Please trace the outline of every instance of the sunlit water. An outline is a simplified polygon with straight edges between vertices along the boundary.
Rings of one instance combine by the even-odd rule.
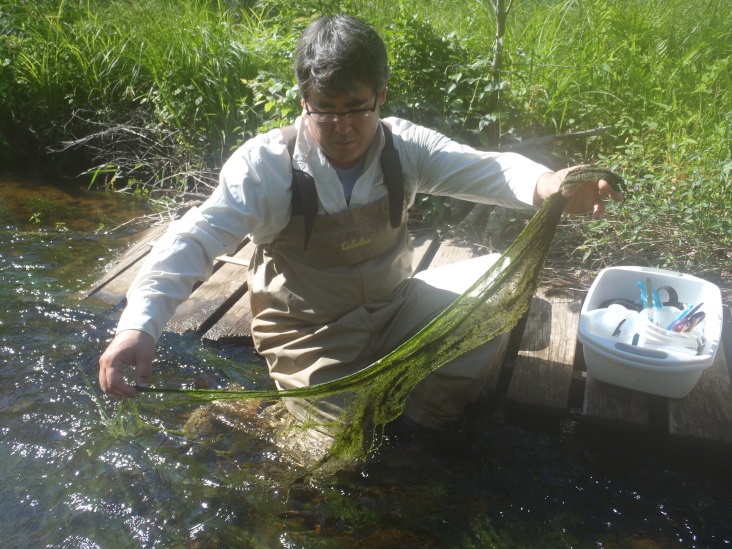
[[[78,298],[77,292],[89,286],[129,243],[125,231],[105,232],[141,212],[141,205],[118,195],[77,191],[72,193],[30,182],[0,181],[0,514],[3,547],[488,547],[718,547],[732,544],[732,485],[728,462],[707,459],[710,449],[680,460],[671,451],[634,439],[593,434],[579,429],[575,420],[534,427],[504,419],[499,411],[480,412],[469,427],[449,438],[391,435],[373,459],[329,480],[311,480],[273,443],[273,434],[238,417],[212,416],[210,430],[198,438],[182,431],[197,406],[154,395],[121,405],[102,396],[96,383],[96,360],[110,338],[119,312]],[[195,338],[165,335],[156,362],[156,384],[189,387],[270,387],[263,364],[245,348],[206,346]]]

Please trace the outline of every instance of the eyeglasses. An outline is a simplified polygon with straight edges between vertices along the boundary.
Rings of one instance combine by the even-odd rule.
[[[334,123],[340,118],[346,118],[353,121],[368,118],[375,112],[378,101],[378,93],[375,97],[373,106],[370,108],[358,109],[342,112],[323,112],[311,111],[307,103],[305,103],[306,107],[306,114],[310,116],[314,122],[322,124],[330,123]]]

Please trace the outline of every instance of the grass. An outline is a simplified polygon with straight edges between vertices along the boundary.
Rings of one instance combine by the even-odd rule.
[[[571,222],[559,238],[566,258],[596,268],[605,264],[628,262],[688,270],[727,271],[732,247],[732,215],[726,207],[732,197],[732,40],[726,0],[563,0],[538,0],[516,3],[507,21],[499,112],[488,110],[494,89],[489,78],[496,22],[489,2],[475,0],[362,0],[286,2],[282,0],[146,0],[112,3],[99,0],[0,0],[0,160],[23,159],[48,164],[73,159],[68,169],[98,174],[95,182],[121,182],[129,188],[200,190],[214,184],[216,171],[234,147],[258,131],[290,122],[300,111],[292,74],[292,52],[302,28],[318,13],[349,12],[372,22],[387,40],[393,69],[386,111],[431,126],[462,141],[486,147],[486,126],[498,123],[503,140],[576,132],[608,125],[608,132],[588,139],[557,141],[551,152],[569,163],[596,161],[623,174],[634,189],[630,199],[601,222]]]

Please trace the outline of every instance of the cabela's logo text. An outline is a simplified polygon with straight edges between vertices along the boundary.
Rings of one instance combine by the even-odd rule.
[[[372,223],[364,227],[360,227],[353,230],[343,231],[339,236],[339,246],[342,251],[352,250],[352,249],[371,244],[376,225]]]

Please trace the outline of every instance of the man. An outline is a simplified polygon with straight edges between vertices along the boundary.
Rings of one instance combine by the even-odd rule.
[[[135,365],[137,386],[149,385],[155,343],[178,304],[187,298],[195,282],[210,275],[214,258],[233,249],[246,235],[257,245],[248,273],[253,316],[252,332],[257,351],[266,358],[272,379],[283,389],[333,380],[361,369],[397,347],[453,301],[490,264],[491,258],[479,258],[460,270],[475,273],[447,286],[431,283],[429,274],[411,279],[411,250],[407,228],[407,212],[418,191],[517,208],[536,207],[560,186],[568,170],[554,172],[519,155],[482,152],[457,143],[433,131],[396,118],[380,121],[389,70],[384,43],[373,28],[347,15],[319,18],[306,29],[297,47],[295,67],[304,112],[291,132],[274,130],[248,141],[234,153],[222,169],[219,187],[205,203],[172,224],[165,237],[159,241],[128,293],[128,305],[121,318],[116,336],[100,360],[99,384],[104,392],[121,397],[134,396],[138,391],[123,381],[124,365]],[[506,338],[497,338],[427,376],[411,393],[405,412],[407,418],[434,429],[449,425],[480,392],[492,362],[501,358]],[[590,181],[574,190],[566,212],[592,212],[596,219],[604,214],[603,199],[623,199],[604,181]],[[298,417],[317,414],[329,419],[339,415],[344,402],[334,398],[313,403],[287,400],[288,408]]]

